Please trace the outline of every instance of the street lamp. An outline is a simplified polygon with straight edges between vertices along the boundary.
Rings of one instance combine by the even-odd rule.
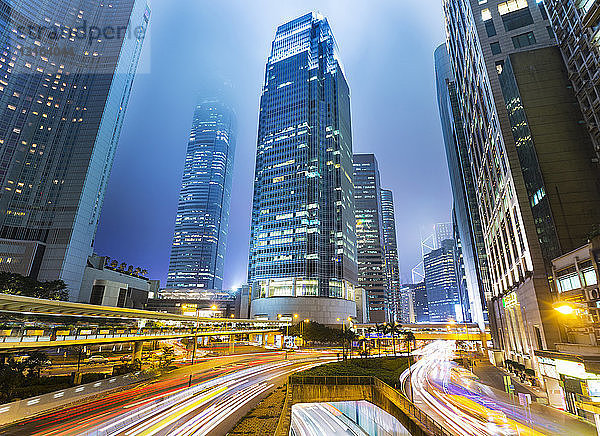
[[[570,305],[565,303],[561,303],[561,304],[554,307],[554,311],[555,310],[564,315],[570,315],[574,313],[575,312],[575,308],[574,307]]]

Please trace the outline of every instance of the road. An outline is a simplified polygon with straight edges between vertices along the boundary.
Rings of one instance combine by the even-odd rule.
[[[597,434],[594,426],[585,423],[565,413],[542,405],[534,404],[527,410],[507,394],[480,383],[475,375],[452,362],[455,347],[452,341],[437,341],[417,351],[422,356],[412,368],[412,376],[405,372],[402,385],[410,398],[411,392],[407,386],[409,381],[412,385],[412,393],[416,405],[437,421],[443,424],[444,428],[453,435],[503,435],[522,435],[533,436],[570,434],[581,436],[592,436]]]
[[[192,368],[179,369],[176,376],[138,384],[119,392],[114,393],[64,409],[38,416],[0,431],[4,435],[42,435],[46,436],[92,434],[124,434],[128,436],[155,435],[224,434],[260,396],[264,395],[289,374],[323,362],[332,356],[314,352],[298,352],[289,354],[289,360],[284,360],[284,353],[247,354],[233,357],[204,359]]]

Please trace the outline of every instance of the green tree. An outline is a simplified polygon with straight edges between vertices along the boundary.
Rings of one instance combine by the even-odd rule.
[[[162,348],[162,354],[160,355],[159,366],[161,368],[168,368],[173,363],[175,355],[174,354],[174,350],[172,346],[166,346]]]
[[[53,300],[68,300],[68,293],[66,285],[62,280],[57,280],[44,282],[40,282],[32,278],[6,272],[0,272],[0,293]]]
[[[36,376],[39,378],[41,374],[41,369],[47,365],[48,358],[46,353],[39,351],[33,351],[29,353],[29,357],[24,361],[26,372],[28,377],[32,377]]]

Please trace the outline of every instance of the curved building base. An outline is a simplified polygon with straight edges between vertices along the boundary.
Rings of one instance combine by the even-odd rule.
[[[318,297],[270,297],[252,300],[251,305],[250,318],[259,318],[264,317],[270,320],[274,320],[278,319],[278,315],[294,318],[295,313],[299,316],[293,321],[307,319],[323,324],[330,325],[339,324],[338,318],[343,321],[349,317],[356,318],[356,303],[352,301],[338,298]]]

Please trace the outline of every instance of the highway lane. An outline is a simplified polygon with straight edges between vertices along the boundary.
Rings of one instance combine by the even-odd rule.
[[[246,369],[208,381],[192,389],[185,390],[159,403],[142,405],[128,416],[123,417],[99,427],[100,434],[135,436],[172,435],[177,436],[223,434],[236,423],[239,418],[237,412],[256,398],[273,388],[276,383],[294,372],[314,366],[316,363],[285,361]]]
[[[270,376],[262,376],[263,383],[269,381],[267,389],[261,386],[265,391],[271,388],[272,381],[265,379],[284,372],[301,368],[307,363],[296,363],[288,368],[279,369],[279,365],[285,362],[284,353],[272,353],[249,354],[219,358],[204,359],[197,365],[177,370],[172,377],[164,378],[138,384],[124,390],[56,411],[47,413],[1,430],[0,434],[13,435],[75,435],[84,433],[102,426],[151,403],[186,391],[190,382],[190,373],[192,388],[203,388],[202,384],[209,380],[220,384],[228,381],[227,377],[234,377],[239,373],[266,365],[272,366]],[[249,389],[239,394],[243,388],[249,388],[254,380],[250,380],[232,389],[231,384],[225,385],[231,391],[225,396],[220,393],[214,396],[211,401],[221,400],[235,393],[248,397],[254,392]],[[290,353],[289,362],[305,358],[315,359],[321,355],[314,353]],[[212,391],[202,395],[212,395]],[[202,403],[208,407],[210,403]],[[189,413],[181,417],[189,417]]]
[[[453,435],[492,435],[496,436],[523,435],[533,436],[573,434],[591,436],[595,434],[594,427],[553,409],[535,404],[527,411],[506,394],[491,388],[479,382],[474,374],[460,367],[452,361],[454,354],[454,342],[443,342],[439,341],[431,344],[418,351],[421,357],[412,369],[411,381],[415,404],[439,422]],[[409,375],[406,371],[402,377],[402,384],[410,398],[410,389],[406,389],[405,382]]]

